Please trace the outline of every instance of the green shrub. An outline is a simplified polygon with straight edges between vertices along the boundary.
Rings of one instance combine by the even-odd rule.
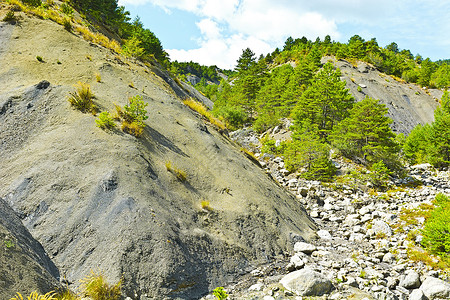
[[[130,97],[129,100],[129,104],[124,106],[124,110],[123,118],[130,123],[135,122],[141,127],[145,127],[144,120],[148,119],[146,107],[149,104],[144,102],[142,96],[137,95],[134,97]]]
[[[72,16],[74,12],[73,8],[67,4],[66,3],[62,3],[61,7],[61,11],[65,14],[69,16]]]
[[[14,14],[14,11],[10,10],[11,11],[8,11],[4,18],[3,17],[2,21],[12,23],[16,21],[16,18]]]
[[[72,31],[72,26],[71,22],[69,18],[65,18],[64,17],[63,22],[64,29],[70,32]]]
[[[99,118],[94,121],[96,122],[98,127],[102,129],[111,129],[115,128],[116,124],[115,124],[113,119],[109,112],[105,111],[99,114]]]
[[[432,210],[430,217],[426,221],[424,225],[423,234],[423,238],[422,243],[431,253],[439,255],[443,257],[448,258],[450,251],[450,197],[446,196],[442,194],[438,194],[435,199],[436,208]]]
[[[226,292],[223,287],[218,287],[213,290],[213,295],[219,300],[223,300],[227,298],[228,298],[228,294]]]
[[[382,160],[378,162],[373,164],[371,168],[371,172],[369,176],[371,182],[374,186],[383,189],[387,189],[389,177],[392,173],[386,166]]]
[[[5,240],[4,243],[5,247],[8,248],[13,248],[15,245],[13,241],[11,240]]]
[[[72,106],[81,111],[82,112],[88,112],[95,113],[96,108],[95,107],[92,100],[94,97],[94,95],[91,90],[89,84],[80,82],[76,85],[77,90],[75,91],[77,92],[71,92],[68,100]]]
[[[144,56],[145,50],[144,48],[140,47],[140,46],[142,42],[136,37],[129,38],[131,39],[126,40],[122,48],[122,52],[125,56],[137,58],[141,58]]]
[[[22,0],[23,3],[30,6],[37,7],[41,6],[42,3],[41,0]]]
[[[36,59],[40,62],[44,62],[43,58],[40,56],[36,56]]]
[[[215,113],[216,115],[221,116],[223,117],[228,127],[232,129],[236,129],[240,127],[245,123],[247,119],[247,115],[246,113],[242,108],[233,106],[223,106],[218,109]]]

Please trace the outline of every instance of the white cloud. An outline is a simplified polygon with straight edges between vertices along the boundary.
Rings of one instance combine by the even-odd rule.
[[[210,19],[204,19],[199,22],[195,23],[205,37],[206,39],[217,38],[220,36],[221,29],[216,22]]]
[[[257,55],[270,53],[276,47],[281,47],[288,36],[298,37],[305,36],[313,40],[318,36],[323,37],[328,34],[335,38],[340,38],[334,21],[326,19],[319,13],[298,8],[294,9],[286,3],[270,0],[199,0],[188,3],[181,0],[166,2],[158,0],[150,0],[154,4],[159,5],[165,9],[175,8],[190,11],[203,18],[197,25],[203,37],[198,40],[199,48],[190,50],[171,49],[167,50],[172,60],[193,60],[203,64],[215,64],[223,68],[233,68],[243,49],[250,47]]]
[[[419,33],[423,36],[422,41],[426,43],[432,40],[436,44],[448,44],[450,23],[448,22],[450,7],[447,1],[435,0],[422,1],[416,0],[312,0],[148,0],[120,0],[120,4],[135,4],[150,3],[160,7],[169,13],[174,9],[186,11],[194,14],[201,19],[196,25],[200,30],[202,38],[196,39],[199,48],[191,50],[169,49],[168,51],[172,59],[197,61],[203,64],[216,64],[220,67],[233,68],[237,59],[244,48],[249,47],[257,54],[272,52],[275,47],[282,47],[287,37],[291,36],[295,38],[304,36],[312,40],[329,34],[332,39],[340,41],[341,38],[349,38],[348,34],[359,34],[368,39],[374,37],[385,42],[386,40],[400,42],[404,40],[416,41]],[[378,35],[382,31],[382,36],[368,36],[371,32]],[[346,28],[348,32],[339,32],[338,28]],[[438,33],[432,36],[424,31]]]
[[[228,69],[233,69],[236,64],[236,61],[242,53],[243,49],[249,47],[257,54],[273,52],[273,47],[269,44],[253,37],[245,37],[242,35],[237,34],[229,37],[224,37],[220,36],[214,39],[206,39],[201,42],[199,48],[190,50],[170,49],[166,50],[169,54],[171,60],[186,61],[194,61],[204,65],[216,65],[221,68]]]

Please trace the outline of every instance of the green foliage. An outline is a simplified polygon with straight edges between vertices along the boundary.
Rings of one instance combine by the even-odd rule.
[[[64,29],[70,32],[72,31],[72,26],[71,22],[69,18],[65,18],[64,17],[63,22]]]
[[[286,169],[292,172],[297,171],[301,171],[301,176],[306,179],[310,180],[329,181],[335,175],[336,169],[329,159],[329,146],[320,141],[316,132],[306,132],[299,136],[291,142],[285,145],[284,156],[285,165]]]
[[[62,3],[61,6],[61,11],[65,14],[69,16],[72,16],[74,12],[73,8],[69,5],[65,3]]]
[[[281,142],[279,146],[276,146],[276,142],[277,141],[266,138],[261,140],[262,145],[261,152],[276,155],[284,155],[286,154],[286,150],[289,143],[285,142]]]
[[[441,64],[431,76],[430,83],[431,86],[435,86],[438,88],[442,89],[446,89],[450,88],[450,65],[446,63],[442,64],[442,66]]]
[[[149,104],[144,102],[142,96],[138,95],[129,98],[129,104],[124,106],[124,111],[123,118],[127,121],[131,123],[132,122],[136,122],[139,126],[144,127],[146,126],[144,122],[147,118],[148,119],[146,107]]]
[[[43,58],[40,56],[36,56],[36,59],[40,62],[44,62]]]
[[[349,117],[342,121],[334,130],[331,138],[332,144],[344,154],[347,158],[358,158],[371,163],[382,160],[386,163],[391,162],[387,160],[397,153],[399,149],[395,141],[395,135],[389,126],[393,121],[386,116],[388,110],[384,104],[380,104],[377,100],[370,98],[365,99],[355,104],[353,108],[349,111]]]
[[[16,15],[15,17],[14,12],[15,11],[11,10],[7,12],[5,16],[2,20],[3,22],[7,22],[12,23],[16,21]]]
[[[223,287],[218,287],[213,290],[213,295],[219,300],[223,300],[227,298],[228,298],[228,294],[226,292]]]
[[[388,187],[388,183],[389,177],[392,173],[386,166],[382,160],[378,161],[380,162],[374,163],[371,167],[371,172],[369,175],[370,180],[373,185],[378,188],[385,189]]]
[[[407,137],[404,143],[403,148],[403,152],[405,156],[409,163],[414,164],[426,162],[428,161],[427,156],[428,158],[429,151],[431,132],[432,127],[428,124],[424,125],[419,124],[413,129]]]
[[[247,119],[247,115],[243,109],[239,107],[227,106],[222,106],[224,107],[219,107],[215,112],[216,115],[223,117],[228,127],[232,129],[236,129],[240,127],[245,123]]]
[[[235,70],[239,73],[241,74],[246,72],[250,70],[256,63],[256,59],[255,54],[250,48],[245,48],[247,49],[244,49],[241,55],[237,61],[237,64]]]
[[[446,90],[441,100],[441,106],[436,109],[434,114],[435,120],[431,125],[419,125],[415,127],[407,138],[404,144],[403,149],[405,156],[410,163],[415,163],[428,162],[439,168],[450,166],[450,95]]]
[[[102,129],[111,129],[115,128],[116,124],[115,124],[113,119],[109,112],[105,111],[99,114],[99,118],[94,121],[96,122],[98,127]]]
[[[124,46],[125,52],[132,56],[139,58],[147,58],[153,56],[162,63],[167,59],[167,54],[164,50],[159,40],[151,30],[143,28],[143,24],[140,20],[139,17],[136,17],[131,25],[131,29],[128,35],[130,36],[127,40]]]
[[[147,113],[146,107],[148,104],[143,101],[142,96],[137,95],[134,97],[130,97],[129,102],[123,109],[119,106],[115,104],[116,114],[115,119],[122,120],[121,129],[125,132],[137,137],[139,137],[142,135],[145,125],[144,121],[148,118]]]
[[[137,37],[133,36],[133,37],[125,41],[125,42],[122,48],[122,52],[125,56],[138,58],[142,58],[144,54],[144,48],[140,47],[141,43],[142,43]]]
[[[436,207],[432,211],[430,217],[426,219],[424,226],[423,233],[423,239],[422,244],[432,253],[437,254],[445,258],[448,258],[450,253],[450,197],[446,196],[442,194],[438,194],[435,199],[435,203]]]
[[[4,245],[7,249],[12,248],[15,246],[15,245],[13,241],[8,239],[9,240],[5,240],[4,243]]]
[[[171,63],[171,73],[179,75],[186,75],[190,74],[198,76],[199,78],[219,83],[220,79],[218,72],[219,69],[215,66],[204,66],[199,64],[195,62],[181,62],[175,61]],[[227,72],[223,70],[219,71]]]
[[[338,68],[336,71],[331,63],[326,63],[323,68],[315,77],[312,85],[307,88],[300,98],[292,114],[296,124],[297,130],[304,130],[311,126],[316,127],[319,135],[322,140],[326,141],[328,136],[336,125],[339,122],[348,116],[348,110],[353,107],[354,99],[345,87],[345,82],[340,80],[340,72]]]
[[[22,0],[23,3],[30,6],[34,7],[38,7],[42,5],[42,1],[40,0]]]
[[[96,109],[96,108],[93,102],[94,95],[91,90],[89,84],[80,82],[78,82],[76,86],[76,92],[69,92],[70,96],[68,99],[71,105],[82,112],[88,112],[95,113]]]

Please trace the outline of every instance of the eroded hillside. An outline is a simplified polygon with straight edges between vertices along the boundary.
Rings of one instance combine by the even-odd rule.
[[[172,298],[195,299],[256,265],[287,254],[296,241],[313,238],[315,226],[296,199],[267,176],[260,167],[246,158],[232,142],[205,123],[199,116],[184,105],[179,97],[183,92],[157,67],[129,61],[105,48],[86,41],[50,20],[41,20],[16,11],[19,21],[15,24],[0,23],[0,195],[17,214],[36,240],[40,242],[64,278],[74,287],[92,269],[102,269],[109,281],[116,282],[123,276],[125,295],[137,299],[155,299]],[[139,139],[118,130],[108,132],[96,127],[95,117],[73,109],[67,100],[77,81],[87,82],[95,95],[94,101],[101,111],[114,111],[114,103],[124,106],[130,96],[141,95],[148,104],[148,118],[143,136]],[[179,181],[166,167],[167,162],[186,172],[186,181]],[[1,297],[11,297],[15,291],[5,290]],[[202,209],[201,201],[209,201],[209,209]],[[96,79],[96,73],[101,76],[100,83]]]
[[[357,101],[360,101],[366,97],[371,97],[379,100],[390,110],[388,115],[393,121],[391,127],[394,132],[407,134],[418,124],[424,124],[433,122],[434,118],[434,111],[439,104],[438,100],[442,97],[443,91],[436,89],[424,89],[415,84],[407,83],[399,79],[380,72],[371,65],[364,62],[351,63],[344,60],[336,60],[330,57],[325,57],[321,60],[325,62],[330,60],[340,69],[350,91]]]

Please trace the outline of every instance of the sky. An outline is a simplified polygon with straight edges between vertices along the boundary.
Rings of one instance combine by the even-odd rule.
[[[139,16],[145,27],[155,33],[172,60],[197,62],[203,65],[216,65],[223,69],[233,69],[243,50],[248,47],[257,55],[271,53],[278,47],[282,49],[287,37],[300,38],[304,36],[313,41],[318,37],[323,40],[326,35],[330,35],[333,41],[346,42],[356,33],[366,40],[376,38],[380,46],[384,47],[392,42],[396,42],[400,49],[409,49],[414,55],[419,54],[424,58],[428,57],[433,60],[450,59],[450,0],[272,0],[119,0],[119,5],[123,5],[131,13],[131,17]]]

